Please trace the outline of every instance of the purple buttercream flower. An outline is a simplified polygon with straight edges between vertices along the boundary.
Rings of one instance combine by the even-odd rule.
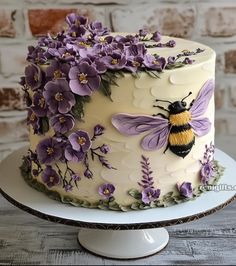
[[[132,72],[137,72],[138,68],[140,68],[142,64],[144,59],[140,56],[137,56],[133,57],[131,56],[127,58],[127,62],[125,66],[125,69]]]
[[[180,194],[181,195],[187,198],[192,198],[193,196],[193,191],[192,184],[189,182],[184,182],[180,185],[181,184],[177,183],[177,185],[176,185],[178,190]]]
[[[69,84],[71,89],[74,93],[82,96],[91,95],[93,91],[98,89],[100,85],[100,78],[95,68],[90,65],[86,62],[83,62],[78,65],[71,68],[69,74],[70,81]]]
[[[71,130],[74,126],[75,124],[75,120],[73,116],[69,114],[57,114],[53,116],[52,116],[49,121],[51,128],[52,126],[56,133],[57,132],[64,134]]]
[[[146,53],[147,53],[147,49],[146,49],[144,44],[140,43],[138,44],[133,44],[127,47],[125,50],[126,57],[133,56],[139,56],[143,58]]]
[[[100,147],[100,151],[105,154],[106,154],[110,151],[110,147],[108,145],[104,144]]]
[[[159,42],[161,40],[161,36],[160,32],[156,31],[157,32],[154,32],[151,38],[153,40],[156,42]]]
[[[105,129],[104,127],[98,124],[98,126],[97,124],[94,128],[94,137],[95,137],[99,136],[103,134]]]
[[[102,23],[98,21],[94,21],[89,24],[89,29],[93,34],[99,36],[106,35],[110,32],[109,31],[107,27],[103,27]]]
[[[82,37],[86,32],[86,27],[85,29],[84,25],[73,25],[68,29],[67,34],[68,34],[67,37],[74,39],[80,37]]]
[[[167,42],[166,45],[168,47],[175,47],[176,43],[175,40],[171,40]]]
[[[53,113],[57,113],[58,111],[61,113],[65,113],[69,112],[76,102],[73,94],[70,90],[68,83],[65,79],[56,79],[58,80],[48,82],[45,86],[45,90],[43,94],[49,107],[49,110]]]
[[[202,167],[200,172],[201,178],[201,182],[206,185],[209,181],[214,175],[214,163],[213,161],[209,161],[207,162],[202,164]]]
[[[58,160],[62,157],[62,144],[53,138],[46,138],[48,139],[43,139],[43,140],[39,142],[36,148],[36,152],[38,156],[39,162],[43,164],[50,164]]]
[[[195,61],[193,60],[188,57],[186,57],[183,61],[184,64],[191,64]]]
[[[35,94],[34,92],[33,99],[33,106],[31,108],[35,114],[39,117],[45,117],[48,111],[48,107],[47,107],[45,99],[42,94],[36,92]]]
[[[84,158],[85,155],[83,151],[78,151],[74,150],[72,146],[70,145],[72,144],[68,144],[65,149],[65,156],[66,160],[74,162],[81,162]]]
[[[107,71],[107,67],[103,61],[99,58],[96,58],[92,64],[92,65],[96,70],[99,74],[102,74],[106,72]]]
[[[35,114],[31,108],[28,109],[27,121],[27,125],[31,125],[34,131],[34,134],[39,134],[40,132],[40,118],[38,118],[36,114]]]
[[[72,180],[76,181],[80,181],[81,180],[81,176],[78,174],[75,173],[71,175]]]
[[[84,153],[88,150],[90,149],[91,145],[91,141],[87,132],[80,130],[79,130],[75,132],[71,134],[70,134],[68,138],[71,144],[73,149],[77,151],[83,152]]]
[[[108,56],[103,57],[102,60],[104,62],[108,69],[117,70],[122,69],[125,65],[127,61],[126,60],[125,56],[119,53],[114,53]]]
[[[71,13],[67,15],[66,18],[66,22],[67,22],[69,26],[75,25],[79,26],[77,25],[86,25],[88,21],[88,19],[86,17],[79,15],[75,13]]]
[[[74,61],[75,59],[74,53],[73,49],[69,49],[64,47],[59,47],[61,48],[48,48],[47,52],[52,56],[56,57],[63,61],[68,62]]]
[[[174,64],[176,60],[177,59],[173,56],[169,56],[167,59],[168,64]]]
[[[60,178],[56,171],[50,166],[46,166],[46,167],[42,174],[42,179],[45,184],[46,182],[46,185],[50,188],[54,186],[59,184],[60,182]]]
[[[33,90],[35,90],[39,88],[42,84],[42,73],[40,69],[37,65],[33,64],[26,66],[25,71],[25,80],[27,85]]]
[[[143,37],[147,37],[146,36],[148,33],[148,31],[144,29],[140,29],[139,32],[139,36]]]
[[[152,188],[148,187],[149,188],[145,188],[142,192],[142,202],[145,202],[143,203],[148,204],[153,201],[159,198],[160,194],[160,189],[156,189],[156,190]]]
[[[144,61],[143,62],[144,64],[147,68],[159,71],[161,71],[165,68],[166,62],[165,58],[163,57],[156,57],[152,55],[148,54],[147,53],[144,57]]]
[[[52,60],[50,64],[47,68],[45,72],[46,72],[46,77],[50,79],[50,80],[55,79],[53,80],[63,78],[68,76],[69,71],[70,67],[70,65],[66,63],[62,63],[57,60]]]
[[[72,191],[73,187],[71,184],[67,184],[64,186],[64,190],[67,192]]]
[[[90,179],[93,177],[93,173],[91,172],[92,171],[87,168],[84,172],[84,176]]]
[[[106,199],[110,199],[112,196],[115,190],[115,188],[113,184],[107,183],[106,184],[102,184],[99,188],[98,191],[101,196]]]

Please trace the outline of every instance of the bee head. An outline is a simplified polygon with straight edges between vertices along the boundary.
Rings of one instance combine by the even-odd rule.
[[[176,101],[172,103],[168,106],[168,108],[171,114],[177,114],[182,112],[186,110],[186,102],[182,101]]]

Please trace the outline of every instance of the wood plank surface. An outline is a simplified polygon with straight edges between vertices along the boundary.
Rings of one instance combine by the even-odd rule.
[[[158,264],[163,265],[210,265],[235,265],[236,261],[236,202],[216,213],[197,221],[167,228],[170,234],[170,241],[167,247],[158,254],[145,258],[137,260],[114,260],[102,258],[89,253],[80,246],[77,241],[78,228],[54,223],[42,220],[27,213],[13,206],[0,196],[0,265],[10,265],[14,264],[19,265],[38,265],[42,264],[53,265],[128,265],[134,265],[138,264],[143,265],[154,265]]]

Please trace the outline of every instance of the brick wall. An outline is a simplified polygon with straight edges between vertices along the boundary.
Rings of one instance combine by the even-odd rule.
[[[73,11],[101,21],[115,31],[136,31],[144,26],[152,30],[158,29],[165,35],[173,35],[198,41],[207,44],[217,51],[216,81],[216,127],[217,145],[225,150],[236,158],[236,152],[234,146],[236,142],[236,15],[236,1],[232,0],[217,1],[213,0],[204,0],[200,1],[190,0],[181,1],[175,0],[168,1],[152,0],[68,0],[0,0],[0,154],[4,156],[11,150],[26,144],[27,138],[27,131],[25,123],[26,114],[21,91],[17,83],[24,70],[27,45],[35,43],[36,38],[48,32],[56,32],[63,27],[65,15]]]

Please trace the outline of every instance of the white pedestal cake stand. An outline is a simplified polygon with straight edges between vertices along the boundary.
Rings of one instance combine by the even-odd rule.
[[[169,235],[167,231],[164,227],[192,221],[213,213],[223,208],[236,199],[236,162],[230,157],[220,150],[216,150],[216,158],[226,169],[219,182],[225,189],[226,185],[232,190],[218,192],[212,191],[204,193],[196,200],[165,208],[158,208],[146,210],[126,212],[108,211],[75,207],[52,200],[42,193],[37,191],[29,186],[22,178],[19,169],[22,156],[27,153],[27,147],[14,152],[0,163],[0,183],[1,187],[0,192],[6,199],[19,208],[39,217],[54,222],[85,228],[80,230],[78,238],[81,245],[91,252],[105,257],[121,259],[131,259],[144,257],[155,253],[163,249],[168,243],[169,239]]]

